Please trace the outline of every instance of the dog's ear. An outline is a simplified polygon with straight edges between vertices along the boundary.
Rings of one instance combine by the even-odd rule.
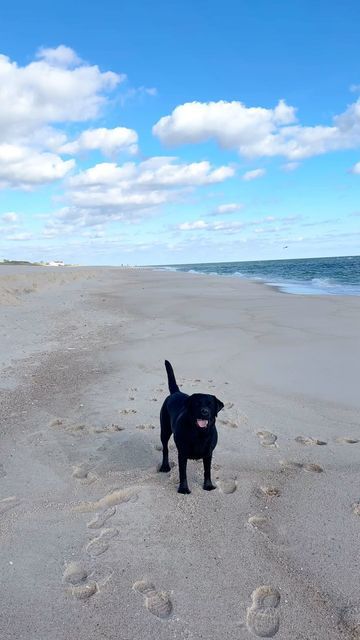
[[[224,404],[215,396],[212,397],[214,398],[216,405],[216,414],[224,408]]]

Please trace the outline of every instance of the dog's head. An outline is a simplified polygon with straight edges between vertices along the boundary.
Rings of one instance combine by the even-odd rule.
[[[190,396],[186,399],[186,409],[192,423],[200,429],[205,429],[215,423],[215,419],[218,413],[225,405],[216,397],[217,396],[197,393]]]

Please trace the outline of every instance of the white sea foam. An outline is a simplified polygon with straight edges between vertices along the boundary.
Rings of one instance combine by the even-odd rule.
[[[308,259],[240,262],[192,264],[162,267],[164,269],[195,274],[248,279],[253,281],[260,282],[286,293],[309,295],[360,295],[360,256],[347,256],[343,257]]]

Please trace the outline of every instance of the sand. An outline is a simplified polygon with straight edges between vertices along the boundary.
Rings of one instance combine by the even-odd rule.
[[[360,638],[359,556],[360,552],[360,429],[359,424],[360,298],[290,296],[249,281],[145,270],[87,269],[7,267],[0,270],[1,326],[1,407],[0,500],[1,584],[0,637],[9,640],[60,640],[97,638],[110,640],[233,639],[275,637],[280,640],[327,640]],[[210,493],[202,490],[202,462],[188,462],[189,496],[179,495],[176,450],[170,449],[171,473],[159,474],[159,408],[167,393],[164,358],[170,359],[184,392],[215,393],[226,405],[218,417],[219,443],[214,455],[213,476],[218,488]]]

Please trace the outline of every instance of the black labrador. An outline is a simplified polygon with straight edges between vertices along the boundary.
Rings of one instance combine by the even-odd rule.
[[[190,396],[180,391],[175,379],[174,371],[170,363],[165,359],[170,395],[166,398],[160,411],[161,439],[163,450],[163,459],[159,472],[170,472],[168,456],[168,442],[172,434],[178,451],[180,481],[178,492],[185,494],[190,493],[187,481],[186,470],[188,459],[203,459],[204,469],[204,481],[203,488],[208,491],[216,489],[211,480],[211,469],[212,453],[216,446],[218,438],[215,422],[218,413],[225,405],[213,395],[196,393]]]

